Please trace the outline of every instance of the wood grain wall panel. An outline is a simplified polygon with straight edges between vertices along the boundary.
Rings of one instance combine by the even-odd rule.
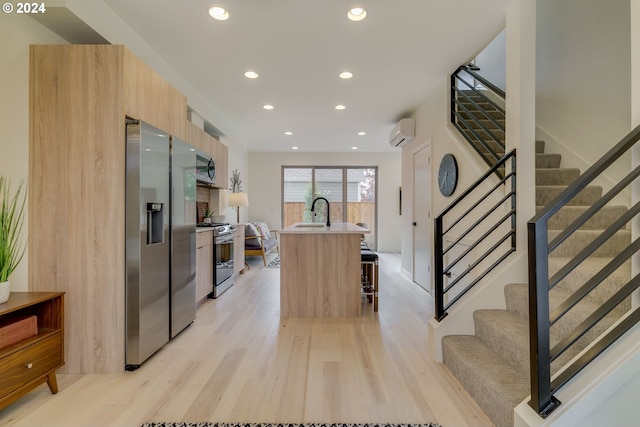
[[[125,111],[128,116],[145,121],[183,140],[187,140],[187,98],[132,53],[124,48],[124,89]]]
[[[65,291],[68,310],[65,317],[65,372],[80,373],[110,373],[122,371],[124,358],[124,184],[125,170],[122,48],[115,46],[32,46],[30,53],[30,147],[29,192],[29,288],[34,291]]]

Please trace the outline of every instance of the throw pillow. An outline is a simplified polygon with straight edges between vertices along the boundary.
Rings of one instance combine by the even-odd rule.
[[[252,222],[252,223],[257,229],[260,235],[261,235],[266,239],[272,239],[271,235],[270,230],[266,222],[264,221],[255,221],[257,222]]]
[[[260,234],[256,228],[252,223],[248,223],[245,227],[245,245],[248,246],[254,246],[259,247],[260,245],[260,241],[258,238],[248,239],[248,237],[259,236]]]

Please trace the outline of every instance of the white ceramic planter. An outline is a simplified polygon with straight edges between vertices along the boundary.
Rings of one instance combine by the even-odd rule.
[[[4,303],[8,300],[10,293],[10,282],[9,280],[4,282],[0,282],[0,304]]]

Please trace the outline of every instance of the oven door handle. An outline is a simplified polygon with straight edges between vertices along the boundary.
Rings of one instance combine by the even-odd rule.
[[[216,238],[214,243],[216,244],[220,244],[233,243],[233,237],[229,238],[230,237],[219,237],[217,238]]]

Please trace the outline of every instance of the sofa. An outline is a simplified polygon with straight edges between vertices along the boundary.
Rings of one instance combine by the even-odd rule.
[[[270,230],[265,221],[258,221],[245,224],[245,257],[250,256],[262,256],[264,265],[266,266],[266,254],[274,250],[279,251],[279,242],[277,238],[277,230]]]

